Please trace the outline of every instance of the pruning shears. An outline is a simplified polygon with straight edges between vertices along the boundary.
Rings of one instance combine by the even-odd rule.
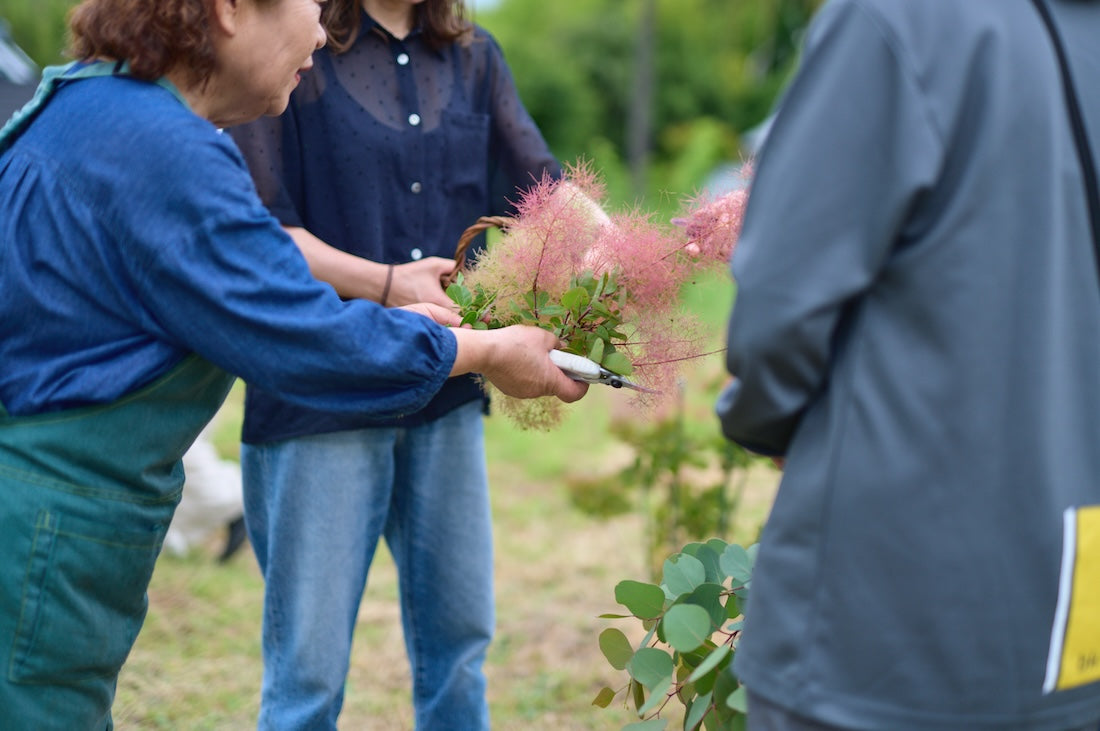
[[[550,351],[549,355],[552,362],[568,376],[574,380],[595,384],[608,385],[616,389],[625,388],[647,393],[658,393],[657,391],[639,385],[618,374],[614,373],[588,358],[575,354],[556,349]]]

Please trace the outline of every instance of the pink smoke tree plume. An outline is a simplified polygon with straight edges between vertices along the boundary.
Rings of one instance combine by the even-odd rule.
[[[479,252],[447,289],[467,325],[482,329],[518,324],[535,325],[556,333],[564,344],[561,349],[584,356],[656,393],[633,392],[633,403],[640,408],[656,406],[664,395],[672,395],[685,363],[706,353],[707,335],[698,319],[682,307],[681,290],[701,271],[727,266],[738,236],[748,194],[746,187],[718,197],[697,196],[685,202],[683,213],[669,223],[657,222],[652,215],[637,208],[620,213],[605,214],[602,204],[605,196],[604,184],[588,162],[568,166],[560,180],[544,176],[518,199],[514,216],[493,243]],[[517,400],[492,391],[493,405],[522,428],[548,430],[558,425],[564,415],[564,405],[556,399]]]

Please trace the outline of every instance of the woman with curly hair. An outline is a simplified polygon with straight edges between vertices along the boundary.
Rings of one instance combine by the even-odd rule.
[[[346,302],[312,276],[297,247],[260,201],[243,158],[222,127],[281,112],[324,39],[318,0],[84,0],[72,15],[74,65],[48,70],[33,101],[0,132],[0,407],[0,642],[0,727],[62,730],[109,728],[117,676],[145,617],[147,587],[183,482],[180,458],[224,399],[235,375],[305,406],[389,415],[419,411],[451,376],[475,371],[524,395],[554,394],[575,401],[585,390],[554,367],[547,354],[557,343],[552,334],[532,327],[490,332],[454,328],[458,317],[431,303],[387,310],[367,301]]]

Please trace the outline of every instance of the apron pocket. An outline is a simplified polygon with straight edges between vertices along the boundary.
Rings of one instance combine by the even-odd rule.
[[[92,522],[52,510],[38,511],[24,583],[8,676],[11,681],[29,683],[52,683],[114,676],[119,672],[142,625],[147,609],[147,590],[163,538],[163,531],[123,531],[110,524]]]

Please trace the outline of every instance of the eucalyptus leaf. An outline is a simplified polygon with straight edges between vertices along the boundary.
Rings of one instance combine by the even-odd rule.
[[[722,600],[726,593],[725,587],[720,584],[707,581],[698,587],[688,595],[682,598],[682,603],[697,605],[706,611],[710,619],[712,632],[718,628],[728,619],[727,610]]]
[[[698,727],[711,704],[712,698],[710,692],[697,696],[692,702],[689,710],[685,717],[684,727],[686,731],[693,731]]]
[[[727,696],[726,701],[726,705],[730,708],[741,713],[747,713],[747,692],[745,686],[741,686]]]
[[[631,580],[623,580],[615,588],[615,597],[617,602],[627,607],[634,616],[644,619],[658,617],[664,609],[664,602],[665,598],[663,590],[658,586]]]
[[[638,650],[628,664],[626,669],[630,675],[647,689],[652,690],[673,675],[674,667],[671,655],[665,650],[649,647]]]
[[[653,719],[631,723],[623,726],[621,731],[663,731],[667,726],[667,719],[661,719]]]
[[[671,607],[666,613],[663,619],[664,629],[668,643],[679,652],[689,652],[696,649],[708,639],[711,633],[712,625],[709,613],[701,607],[693,604],[682,604]]]
[[[688,682],[694,682],[708,673],[718,666],[729,654],[731,649],[729,644],[723,644],[714,649],[701,664],[698,665],[688,678]]]
[[[706,569],[699,560],[687,554],[679,553],[665,560],[663,567],[663,582],[673,594],[678,596],[689,593],[706,581]]]
[[[736,544],[730,544],[725,549],[720,560],[722,570],[738,584],[746,584],[751,580],[753,561],[749,554],[744,547]]]
[[[592,702],[593,705],[603,708],[607,708],[614,699],[616,694],[615,691],[608,687],[604,687],[599,692],[595,699]]]
[[[671,674],[656,683],[652,689],[649,699],[642,707],[638,709],[638,715],[643,716],[666,700],[668,692],[674,680]]]
[[[684,547],[683,552],[693,556],[702,562],[706,570],[706,581],[716,583],[722,583],[726,577],[720,566],[720,553],[716,552],[710,545],[698,543],[694,543]]]
[[[599,645],[602,652],[612,667],[618,670],[624,670],[634,654],[634,649],[629,640],[623,632],[615,628],[610,628],[603,631],[599,637]]]

